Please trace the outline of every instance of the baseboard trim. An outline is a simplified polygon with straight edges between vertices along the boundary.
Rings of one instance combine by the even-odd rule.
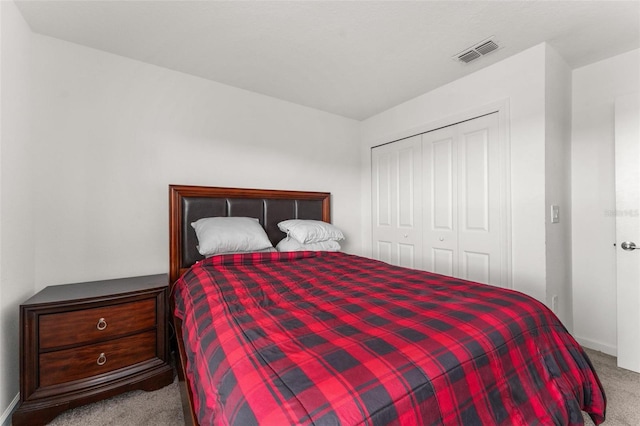
[[[601,352],[616,357],[617,355],[617,347],[612,346],[598,342],[588,339],[577,337],[573,336],[579,344],[587,348]]]
[[[17,407],[19,400],[19,392],[14,398],[10,404],[0,417],[0,425],[5,426],[11,426],[11,417],[13,412]]]

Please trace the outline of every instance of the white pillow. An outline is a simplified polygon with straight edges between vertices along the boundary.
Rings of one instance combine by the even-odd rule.
[[[341,247],[339,243],[334,240],[330,240],[318,242],[313,243],[303,244],[292,238],[287,237],[282,240],[276,245],[276,249],[281,252],[292,251],[340,251]]]
[[[213,217],[200,219],[190,224],[195,230],[198,241],[198,252],[204,256],[211,256],[215,254],[258,251],[271,248],[273,247],[266,233],[257,219],[245,217]]]
[[[291,219],[283,221],[278,224],[279,229],[290,237],[295,239],[299,242],[303,244],[326,241],[329,240],[339,241],[344,239],[343,233],[336,227],[331,224],[322,221],[310,220]]]

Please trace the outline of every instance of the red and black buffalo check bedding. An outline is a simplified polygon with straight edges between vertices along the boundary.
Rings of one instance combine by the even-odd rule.
[[[270,425],[484,425],[583,424],[582,409],[597,423],[604,421],[605,394],[587,356],[554,315],[538,301],[517,292],[405,268],[342,253],[296,252],[214,256],[195,265],[175,284],[175,314],[183,320],[183,333],[188,356],[187,371],[192,387],[199,424]]]

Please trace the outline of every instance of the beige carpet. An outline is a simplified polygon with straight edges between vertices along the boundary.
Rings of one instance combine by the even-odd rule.
[[[640,425],[640,374],[616,367],[616,358],[597,351],[586,349],[587,354],[591,360],[604,388],[607,399],[607,408],[606,419],[603,425],[612,426],[636,426]],[[593,422],[586,416],[585,425],[593,425]]]
[[[151,392],[139,391],[134,391],[119,395],[106,400],[69,410],[61,414],[52,421],[49,425],[62,426],[172,426],[184,424],[180,394],[177,379],[173,383],[159,390]]]
[[[134,391],[100,402],[70,410],[57,417],[50,425],[61,426],[172,426],[184,424],[179,391],[177,381],[172,384],[155,392]],[[586,350],[604,386],[608,401],[607,418],[604,424],[608,426],[640,426],[640,374],[617,368],[615,358],[599,352]],[[587,416],[585,425],[594,425]]]

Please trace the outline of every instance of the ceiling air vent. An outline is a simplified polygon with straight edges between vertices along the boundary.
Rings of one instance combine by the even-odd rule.
[[[500,47],[491,37],[459,53],[453,57],[454,60],[465,63],[469,63],[485,55],[494,51],[498,50]]]
[[[461,54],[457,57],[458,59],[459,60],[463,62],[468,63],[472,61],[481,57],[481,54],[477,52],[474,50],[470,50]]]
[[[498,49],[499,46],[492,40],[483,43],[475,47],[475,51],[479,52],[481,55],[485,55],[493,51]]]

